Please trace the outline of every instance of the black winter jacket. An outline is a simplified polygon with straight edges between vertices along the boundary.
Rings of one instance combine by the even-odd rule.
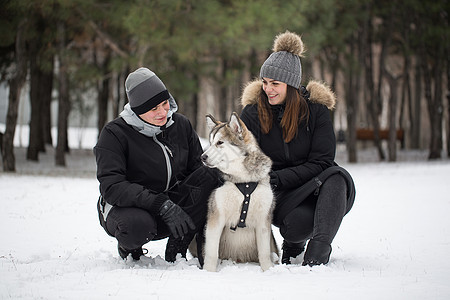
[[[162,132],[152,137],[141,134],[120,117],[107,124],[103,129],[94,150],[97,162],[97,177],[100,183],[100,192],[106,202],[114,206],[143,208],[156,215],[162,203],[168,197],[161,197],[161,193],[165,192],[172,186],[186,177],[201,165],[200,157],[202,149],[199,139],[188,119],[182,115],[174,113],[172,116],[174,123]]]
[[[241,119],[255,136],[263,152],[273,160],[273,170],[279,178],[278,190],[298,188],[329,167],[335,165],[336,140],[329,111],[335,104],[335,97],[329,88],[318,82],[313,81],[308,84],[304,96],[310,95],[308,100],[309,112],[309,122],[300,124],[297,136],[288,143],[284,142],[280,125],[281,117],[284,111],[284,105],[276,105],[272,107],[274,118],[272,129],[266,134],[262,134],[257,109],[257,97],[263,92],[261,80],[256,80],[247,85],[242,96],[242,104],[244,108],[241,115]]]

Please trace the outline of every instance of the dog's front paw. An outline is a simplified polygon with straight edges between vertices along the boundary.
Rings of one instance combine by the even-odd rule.
[[[204,270],[211,272],[216,272],[217,270],[217,259],[208,259],[206,256],[205,258],[203,267],[203,271]]]
[[[261,268],[263,271],[267,271],[270,268],[274,266],[274,264],[270,261],[268,262],[261,262],[260,264]]]
[[[205,270],[211,272],[216,272],[217,270],[216,264],[209,264],[205,263],[203,266],[203,270]]]

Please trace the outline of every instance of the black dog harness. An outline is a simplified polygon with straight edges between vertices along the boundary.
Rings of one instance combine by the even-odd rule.
[[[240,217],[237,226],[231,227],[229,228],[233,231],[235,231],[238,227],[242,228],[246,227],[245,221],[246,219],[249,207],[250,200],[250,196],[256,188],[258,184],[258,182],[248,182],[244,183],[235,183],[236,186],[239,190],[244,196],[243,204],[242,205]]]

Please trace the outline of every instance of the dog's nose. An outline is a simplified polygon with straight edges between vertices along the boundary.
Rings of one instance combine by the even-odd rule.
[[[206,162],[207,158],[208,160],[208,155],[206,154],[202,154],[201,157],[202,162]]]

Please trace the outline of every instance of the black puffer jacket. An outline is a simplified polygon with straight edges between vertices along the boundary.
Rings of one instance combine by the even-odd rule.
[[[114,206],[131,207],[140,207],[155,215],[165,198],[159,195],[166,191],[177,182],[182,180],[196,169],[201,166],[200,156],[203,151],[197,135],[187,118],[182,115],[174,113],[172,117],[174,123],[162,132],[152,137],[140,133],[120,117],[107,124],[101,132],[98,142],[94,149],[97,162],[97,177],[100,183],[100,192],[106,202]]]
[[[308,102],[309,110],[309,120],[308,124],[303,123],[299,125],[298,134],[293,140],[286,144],[283,139],[280,123],[284,109],[284,105],[277,105],[272,107],[274,120],[272,128],[267,135],[261,132],[257,109],[257,99],[263,91],[261,80],[256,80],[247,85],[242,96],[242,104],[244,108],[240,117],[248,128],[255,136],[263,152],[273,160],[273,168],[279,179],[278,188],[284,190],[298,187],[304,184],[327,168],[334,165],[336,141],[329,110],[335,106],[335,97],[329,88],[318,82],[313,81],[309,83],[303,96],[309,96]]]

